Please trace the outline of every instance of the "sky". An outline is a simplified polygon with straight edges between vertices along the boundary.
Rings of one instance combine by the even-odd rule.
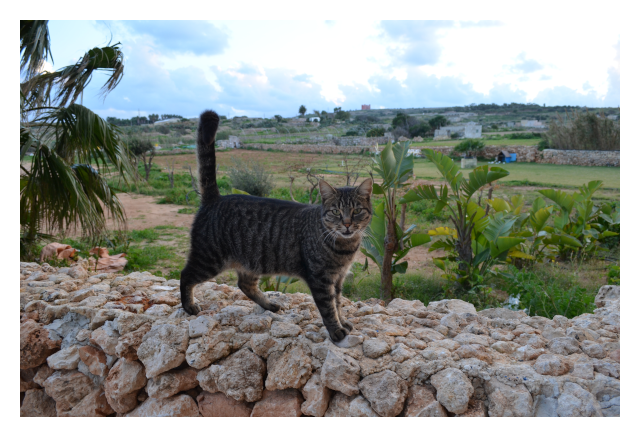
[[[119,42],[125,57],[125,74],[118,87],[104,98],[98,92],[107,77],[97,73],[83,97],[83,104],[104,117],[130,118],[135,115],[172,114],[194,117],[207,108],[228,116],[246,115],[251,117],[294,116],[302,103],[308,110],[359,109],[362,104],[370,104],[372,109],[459,106],[482,103],[534,103],[550,105],[576,105],[594,107],[618,107],[620,103],[620,25],[613,20],[603,20],[596,25],[590,20],[550,23],[543,30],[538,20],[417,21],[348,20],[233,21],[53,21],[49,23],[53,61],[47,68],[54,70],[76,62],[89,48]]]

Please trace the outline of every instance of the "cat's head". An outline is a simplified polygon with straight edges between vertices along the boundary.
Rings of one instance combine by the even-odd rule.
[[[341,238],[351,238],[357,235],[361,235],[369,224],[372,216],[372,208],[371,199],[373,179],[367,179],[357,187],[347,187],[335,188],[323,180],[320,180],[319,188],[322,199],[322,220],[324,225],[328,230],[336,232]]]

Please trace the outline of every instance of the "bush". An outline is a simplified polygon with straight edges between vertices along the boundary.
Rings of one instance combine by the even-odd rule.
[[[228,130],[226,131],[218,132],[216,135],[216,140],[228,140],[230,136],[230,132]]]
[[[457,139],[462,137],[462,134],[458,132],[455,132],[450,135],[451,139]]]
[[[454,151],[460,153],[464,153],[465,157],[473,157],[477,155],[480,151],[484,149],[485,145],[481,140],[477,139],[466,139],[454,147]]]
[[[602,112],[599,116],[588,111],[580,113],[575,111],[571,114],[567,114],[564,118],[558,115],[556,120],[550,122],[548,132],[544,133],[544,137],[553,149],[574,150],[620,150],[620,125],[614,121],[606,118]]]
[[[273,188],[272,176],[266,173],[266,169],[261,163],[255,162],[248,164],[241,161],[233,157],[233,165],[230,169],[230,175],[231,186],[236,189],[243,191],[255,196],[263,197],[267,197]]]
[[[349,130],[342,136],[358,136],[359,134],[357,130]]]
[[[568,318],[572,318],[584,313],[592,313],[595,308],[595,291],[589,291],[585,288],[578,285],[571,276],[563,272],[547,274],[540,272],[519,270],[513,266],[509,266],[508,272],[501,274],[507,284],[506,289],[512,298],[518,299],[518,309],[522,309],[528,312],[529,316],[541,316],[551,319],[556,315],[561,315]]]
[[[546,139],[542,139],[538,144],[538,147],[537,147],[539,151],[542,151],[550,148],[549,143],[549,141],[545,138]]]
[[[519,133],[514,133],[505,135],[506,138],[511,139],[531,139],[542,138],[542,134],[540,133],[524,132],[517,132]]]
[[[374,128],[370,130],[366,133],[366,137],[379,137],[384,136],[385,131],[384,128],[378,127],[380,128]]]
[[[165,125],[160,125],[155,128],[158,133],[165,134],[165,135],[170,133],[171,132],[169,128]]]
[[[607,275],[607,284],[610,285],[620,285],[620,267],[617,265],[611,265],[609,268]]]

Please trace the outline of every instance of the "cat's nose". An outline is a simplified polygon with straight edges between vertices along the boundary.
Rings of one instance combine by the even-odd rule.
[[[344,226],[347,228],[349,228],[351,224],[352,223],[344,223]]]

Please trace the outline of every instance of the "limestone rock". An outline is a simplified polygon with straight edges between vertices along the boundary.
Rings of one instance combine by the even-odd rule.
[[[433,389],[422,385],[411,385],[408,390],[408,395],[405,407],[401,415],[405,417],[448,417],[447,411],[445,409],[436,399]]]
[[[583,389],[580,385],[567,381],[564,385],[563,393],[558,397],[558,403],[557,412],[559,417],[603,417],[602,410],[597,400],[594,395]]]
[[[185,368],[180,370],[173,370],[166,372],[148,380],[147,382],[146,391],[150,397],[159,398],[167,398],[175,395],[182,391],[186,391],[198,386],[198,382],[196,378],[198,373],[194,368]]]
[[[606,358],[607,354],[602,345],[598,343],[593,341],[586,340],[581,343],[580,347],[584,353],[590,357],[595,358]]]
[[[217,321],[212,318],[208,316],[198,316],[197,318],[189,322],[189,337],[192,338],[200,337],[207,334],[217,325]]]
[[[324,417],[380,417],[371,407],[368,401],[362,395],[356,395],[348,396],[338,391],[333,397],[326,412]]]
[[[108,375],[109,371],[109,366],[107,361],[107,357],[103,351],[91,346],[83,346],[77,350],[81,360],[88,368],[91,373],[97,376],[104,377]]]
[[[569,355],[580,351],[579,344],[577,340],[573,338],[569,337],[558,337],[560,338],[555,338],[548,343],[548,347],[549,351],[555,354],[562,355]]]
[[[330,401],[332,392],[322,384],[321,374],[317,371],[307,382],[302,390],[305,401],[301,406],[301,410],[304,415],[311,416],[320,417],[324,416]]]
[[[601,287],[595,298],[595,303],[596,307],[601,308],[605,306],[608,301],[612,301],[620,299],[620,286],[612,285],[606,285]]]
[[[377,339],[368,339],[363,342],[363,354],[369,358],[375,359],[391,351],[391,346],[385,341]]]
[[[20,408],[20,417],[57,417],[56,408],[56,404],[55,400],[46,394],[44,389],[31,389],[26,391],[24,399]]]
[[[362,379],[358,385],[364,397],[368,400],[372,407],[380,416],[387,417],[395,417],[402,411],[408,390],[406,382],[395,373],[389,370],[370,375]]]
[[[302,388],[312,375],[313,371],[310,349],[302,344],[295,343],[281,352],[277,351],[270,354],[267,363],[267,378],[265,382],[265,386],[267,390],[283,390],[289,388],[293,388],[297,389]]]
[[[123,414],[128,412],[135,408],[138,402],[137,397],[138,391],[146,385],[147,381],[145,374],[145,370],[141,363],[137,361],[130,361],[124,358],[120,358],[111,369],[108,376],[105,381],[104,386],[106,397],[109,404],[116,412]]]
[[[533,405],[533,400],[530,393],[524,385],[520,384],[513,386],[506,385],[492,377],[485,385],[485,390],[488,394],[489,406],[489,416],[494,417],[532,417],[534,412]]]
[[[447,368],[435,374],[431,378],[431,382],[437,391],[437,400],[448,412],[459,414],[464,413],[467,409],[470,398],[474,391],[473,386],[465,374],[459,370],[454,368]]]
[[[57,412],[68,411],[77,404],[88,394],[93,390],[93,385],[91,380],[80,372],[73,370],[58,370],[44,381],[44,387],[46,394],[55,400]]]
[[[87,395],[77,404],[70,410],[60,414],[61,417],[107,417],[115,412],[108,403],[104,390],[100,388],[97,388]]]
[[[544,375],[559,376],[564,374],[568,372],[569,367],[559,356],[551,354],[542,354],[537,358],[535,363],[533,367],[539,374]]]
[[[250,417],[253,407],[248,403],[244,401],[237,401],[234,399],[226,396],[222,393],[212,393],[204,391],[197,396],[197,401],[200,413],[204,417]]]
[[[462,314],[466,313],[477,314],[475,307],[471,304],[467,302],[461,300],[455,299],[445,299],[447,300],[436,301],[430,302],[426,309],[428,311],[433,311],[446,314],[453,313]]]
[[[77,346],[74,345],[68,348],[63,349],[51,355],[47,358],[47,362],[48,366],[52,369],[59,370],[73,370],[77,368],[80,357]]]
[[[262,399],[255,404],[250,417],[299,417],[302,415],[301,406],[304,400],[302,395],[297,389],[276,390],[278,391],[265,390]]]
[[[103,326],[93,331],[91,335],[91,343],[92,343],[98,346],[107,354],[112,355],[116,355],[116,348],[119,340],[119,336],[118,332],[114,329],[110,322],[106,322]]]
[[[147,378],[152,378],[166,371],[179,366],[185,359],[185,355],[189,342],[188,330],[183,327],[165,324],[155,326],[146,334],[145,334],[137,352],[138,357],[145,367]]]
[[[302,332],[300,327],[295,324],[284,322],[274,322],[271,326],[270,333],[272,337],[280,338],[289,337],[296,337]]]
[[[59,348],[61,343],[61,339],[54,340],[50,338],[49,331],[33,320],[29,319],[20,325],[20,369],[26,369],[38,367],[45,362],[48,357],[56,352]]]
[[[199,416],[198,406],[191,396],[184,394],[180,394],[169,398],[158,399],[150,397],[132,411],[125,415],[125,417],[195,417]]]
[[[212,332],[206,335],[201,336],[191,340],[186,353],[186,360],[189,365],[197,369],[201,369],[229,355],[232,349],[230,342],[235,333],[235,328],[230,328],[224,330]]]
[[[321,378],[324,386],[333,390],[341,392],[348,396],[354,395],[359,392],[358,384],[360,377],[360,367],[357,361],[350,356],[329,350],[324,361],[321,372]]]
[[[263,386],[263,379],[266,372],[266,367],[262,359],[247,349],[242,349],[223,360],[218,364],[214,364],[198,373],[197,379],[201,387],[205,390],[211,392],[215,392],[219,391],[238,401],[254,402],[262,398]]]
[[[120,358],[125,358],[130,361],[134,361],[138,360],[137,352],[145,334],[151,330],[151,324],[149,323],[143,325],[136,330],[123,335],[118,338],[118,342],[115,349],[115,354]]]

